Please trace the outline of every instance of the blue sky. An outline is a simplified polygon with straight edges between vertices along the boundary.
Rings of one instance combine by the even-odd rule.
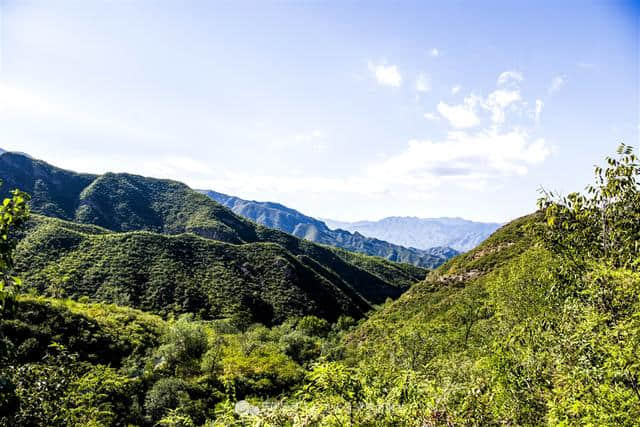
[[[195,188],[206,188],[252,199],[277,201],[314,216],[345,220],[374,219],[394,215],[427,217],[456,216],[479,220],[505,221],[534,210],[538,187],[566,192],[581,189],[591,180],[592,166],[614,150],[620,141],[639,146],[639,4],[629,1],[503,2],[450,1],[420,2],[265,1],[255,2],[91,1],[0,1],[0,148],[23,151],[59,166],[85,172],[122,171],[181,180]]]

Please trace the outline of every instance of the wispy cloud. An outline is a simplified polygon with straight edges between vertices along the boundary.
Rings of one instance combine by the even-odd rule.
[[[328,148],[325,138],[324,132],[317,129],[307,133],[302,133],[295,135],[295,142],[300,143],[308,144],[309,148],[316,153],[325,152]]]
[[[438,57],[440,55],[440,51],[436,48],[435,47],[431,49],[429,53],[431,57]]]
[[[107,133],[130,137],[130,138],[163,140],[167,139],[165,134],[145,129],[120,117],[112,117],[92,111],[85,105],[75,105],[68,98],[62,99],[41,94],[21,88],[0,83],[0,112],[5,120],[19,121],[23,120],[28,123],[34,123],[48,121],[58,126],[74,129],[76,131],[84,129],[99,129],[101,134]]]
[[[482,105],[483,107],[491,112],[491,120],[495,123],[504,123],[505,119],[505,110],[511,105],[521,100],[521,98],[519,90],[508,90],[498,89],[489,94]]]
[[[492,178],[526,174],[529,166],[541,163],[551,152],[542,138],[532,141],[525,130],[514,130],[502,133],[494,128],[473,133],[464,132],[450,132],[445,140],[440,141],[420,140],[411,140],[403,152],[371,167],[369,171],[375,171],[375,175],[413,181],[428,177],[455,177],[459,178],[474,177]]]
[[[427,92],[431,91],[431,80],[429,76],[425,73],[420,73],[416,81],[416,90],[419,92]]]
[[[151,176],[172,177],[184,176],[186,174],[197,177],[200,176],[205,176],[211,173],[211,167],[204,162],[194,158],[185,156],[172,156],[165,156],[161,158],[142,161],[142,169],[144,173]]]
[[[459,84],[455,85],[451,88],[451,93],[455,95],[455,94],[459,93],[462,88],[463,87]]]
[[[456,128],[468,128],[473,127],[479,124],[480,120],[475,111],[477,105],[480,99],[474,95],[470,95],[464,99],[464,103],[457,105],[450,105],[441,101],[437,106],[437,110],[445,119],[449,121],[452,126]]]
[[[482,120],[481,112],[490,113],[490,121],[494,124],[503,124],[506,119],[506,115],[507,111],[524,111],[526,104],[522,99],[519,84],[523,81],[524,77],[520,72],[512,71],[507,71],[500,74],[497,80],[497,88],[484,97],[473,94],[466,96],[461,104],[453,105],[441,101],[437,106],[438,111],[454,128],[461,129],[474,127],[480,124]],[[453,94],[461,89],[460,86],[455,86],[452,90]]]
[[[319,129],[316,129],[304,132],[301,132],[283,137],[280,136],[272,138],[268,143],[270,148],[277,150],[291,150],[295,148],[309,150],[318,153],[326,151],[328,146],[325,133]]]
[[[394,87],[398,87],[402,85],[403,79],[401,73],[396,65],[374,64],[371,60],[368,64],[368,68],[374,76],[379,85],[384,85]]]
[[[554,77],[551,81],[548,91],[549,95],[557,92],[566,84],[566,77],[561,75],[559,75]]]
[[[405,148],[398,153],[384,160],[371,163],[354,175],[330,178],[317,176],[265,175],[258,176],[233,173],[201,185],[208,188],[218,188],[227,191],[240,191],[253,194],[278,192],[347,193],[369,196],[399,192],[409,198],[418,198],[444,185],[453,185],[465,188],[485,189],[502,180],[527,174],[530,167],[542,163],[552,152],[543,139],[533,139],[523,130],[500,132],[496,128],[472,133],[461,131],[451,132],[443,139],[438,141],[413,139],[409,141]]]
[[[456,187],[478,191],[489,191],[499,187],[512,177],[526,175],[531,168],[544,162],[553,151],[543,138],[535,136],[520,122],[515,126],[510,126],[509,112],[527,113],[518,116],[538,120],[543,106],[541,99],[535,100],[535,110],[526,108],[528,104],[522,99],[519,84],[524,80],[521,74],[503,74],[496,88],[484,97],[473,93],[465,97],[462,103],[453,106],[444,102],[437,103],[437,112],[424,112],[424,118],[433,122],[444,118],[452,128],[442,139],[412,139],[402,148],[391,155],[381,159],[371,161],[360,168],[341,176],[300,175],[293,172],[285,172],[281,175],[266,175],[260,176],[236,174],[215,179],[208,187],[252,194],[296,193],[300,192],[354,195],[374,198],[396,194],[407,200],[422,200],[446,188]],[[298,139],[302,141],[313,141],[318,132],[303,133]]]
[[[536,99],[535,104],[535,122],[538,123],[540,122],[540,117],[544,104],[542,100],[540,99]]]
[[[506,86],[512,84],[518,84],[523,81],[524,78],[521,72],[511,70],[509,71],[502,72],[499,76],[497,80],[497,86]]]

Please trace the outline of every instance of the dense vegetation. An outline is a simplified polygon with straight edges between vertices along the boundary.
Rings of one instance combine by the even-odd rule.
[[[506,225],[474,251],[449,261],[398,299],[379,310],[347,336],[345,356],[341,361],[317,364],[308,377],[303,398],[286,400],[275,407],[265,407],[258,418],[301,424],[304,419],[331,425],[347,424],[364,425],[560,425],[635,426],[640,416],[640,294],[640,184],[640,165],[629,147],[622,146],[616,158],[607,159],[607,168],[596,168],[596,184],[587,188],[587,195],[574,193],[562,198],[545,192],[539,203],[539,212]]]
[[[85,175],[63,170],[20,154],[6,153],[0,155],[0,177],[6,184],[4,188],[24,188],[33,194],[30,205],[33,212],[50,216],[35,215],[19,248],[17,271],[22,275],[28,285],[50,295],[87,296],[93,299],[138,307],[161,314],[191,312],[206,320],[226,315],[269,324],[280,322],[293,315],[314,314],[333,321],[343,314],[359,318],[374,305],[382,303],[388,298],[396,298],[413,283],[426,275],[427,270],[406,264],[400,264],[311,243],[282,232],[257,225],[236,215],[228,209],[181,183],[126,174]]]
[[[303,386],[306,368],[322,357],[334,357],[340,336],[355,323],[345,316],[333,325],[322,319],[311,316],[291,319],[270,329],[257,324],[242,332],[228,320],[197,321],[190,315],[168,320],[132,309],[98,303],[86,303],[31,296],[19,296],[14,309],[0,320],[3,348],[0,370],[0,425],[13,426],[47,425],[56,426],[161,425],[165,426],[228,425],[236,423],[232,403],[247,396],[266,398]]]
[[[4,292],[6,304],[0,323],[2,350],[0,361],[0,424],[5,425],[157,425],[162,426],[227,425],[416,425],[555,425],[634,426],[640,418],[640,250],[640,165],[629,147],[622,146],[617,156],[596,170],[596,183],[583,195],[576,193],[564,197],[543,193],[537,213],[505,225],[476,249],[446,263],[395,301],[390,301],[357,324],[352,318],[341,316],[332,324],[316,316],[295,316],[269,328],[259,324],[239,328],[233,318],[209,320],[189,314],[164,318],[129,308],[71,299],[24,295]],[[65,227],[85,239],[120,239],[130,235],[64,222]],[[13,231],[12,213],[0,217],[9,237]],[[10,259],[17,240],[9,238],[5,259]],[[23,223],[25,213],[21,205],[15,212]],[[36,228],[51,220],[35,217]],[[2,277],[13,277],[6,265]]]
[[[81,232],[75,224],[49,218],[36,216],[18,247],[16,271],[28,285],[37,289],[39,293],[58,297],[67,296],[75,299],[85,296],[98,300],[136,307],[164,315],[171,313],[193,313],[204,319],[234,317],[243,322],[280,323],[289,317],[313,314],[335,321],[341,313],[360,318],[370,308],[369,302],[319,265],[304,264],[278,245],[270,243],[256,243],[236,245],[205,239],[191,234],[167,235],[145,232],[115,233],[85,226]],[[377,282],[387,284],[373,275],[370,283],[373,289]]]
[[[411,247],[405,247],[374,238],[364,236],[358,232],[354,233],[340,229],[332,230],[323,222],[277,203],[250,201],[209,190],[201,190],[201,192],[230,209],[235,213],[270,228],[274,228],[310,241],[340,248],[368,255],[383,257],[391,261],[407,263],[426,268],[435,268],[459,253],[455,250],[447,247],[434,247],[426,249],[418,249]]]
[[[162,314],[191,312],[204,319],[234,316],[246,322],[257,321],[266,324],[280,323],[289,316],[312,314],[334,321],[342,314],[359,318],[375,304],[382,303],[388,297],[396,297],[413,282],[424,276],[424,270],[410,265],[392,263],[356,254],[335,252],[318,247],[308,247],[310,255],[295,257],[280,245],[273,243],[251,243],[236,245],[207,239],[191,234],[170,235],[146,232],[115,233],[99,227],[85,225],[34,215],[17,249],[18,256],[15,268],[27,285],[46,295],[57,296],[82,297],[136,307]],[[323,259],[322,265],[313,259]]]

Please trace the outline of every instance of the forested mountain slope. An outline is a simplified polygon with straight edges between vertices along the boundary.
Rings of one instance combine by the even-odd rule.
[[[459,252],[447,247],[436,247],[421,249],[396,245],[376,238],[366,237],[357,232],[351,232],[339,229],[331,230],[324,222],[305,215],[295,210],[277,203],[250,201],[209,190],[200,191],[230,209],[235,213],[267,227],[274,228],[304,239],[369,255],[379,256],[392,261],[404,262],[427,268],[435,268]]]
[[[88,296],[95,300],[109,301],[161,314],[190,312],[206,319],[231,317],[242,318],[245,323],[259,322],[265,324],[279,323],[292,316],[312,314],[335,321],[340,314],[360,318],[370,307],[370,302],[333,272],[307,258],[298,259],[279,245],[272,243],[250,243],[237,245],[202,238],[191,234],[169,235],[139,231],[118,233],[35,215],[18,247],[16,271],[28,285],[35,287],[41,293],[77,298]],[[371,274],[362,292],[370,296],[379,291],[381,298],[387,291],[388,283]]]
[[[30,283],[42,289],[48,281],[66,279],[60,286],[71,295],[86,295],[103,300],[125,303],[163,313],[201,310],[206,318],[254,310],[261,322],[280,321],[292,314],[314,314],[331,319],[345,313],[358,318],[373,305],[398,296],[412,284],[426,276],[426,270],[407,264],[399,264],[315,244],[243,219],[218,203],[178,182],[124,174],[108,173],[100,176],[74,173],[16,153],[0,154],[0,178],[4,183],[2,190],[6,195],[10,189],[20,188],[33,195],[30,204],[33,212],[71,221],[66,223],[37,216],[21,248],[22,270]],[[220,308],[225,296],[229,305]],[[217,302],[210,299],[219,293]],[[76,224],[92,225],[83,228]]]
[[[404,334],[414,335],[435,318],[452,320],[456,317],[449,309],[459,302],[459,298],[466,298],[467,303],[481,307],[487,294],[480,290],[487,275],[492,273],[511,262],[534,245],[530,230],[541,218],[541,214],[533,214],[513,221],[503,226],[476,248],[450,260],[437,269],[429,273],[426,279],[416,284],[401,297],[373,314],[354,334],[353,340],[363,340],[368,345],[375,346],[379,344],[376,340],[390,338],[399,339]]]
[[[640,260],[640,163],[629,147],[621,146],[616,158],[608,158],[606,168],[596,168],[596,181],[585,194],[573,193],[564,198],[544,192],[535,213],[505,225],[477,248],[449,261],[396,300],[388,302],[359,323],[342,315],[333,324],[314,316],[298,317],[295,306],[317,303],[313,293],[294,291],[308,297],[272,305],[278,316],[294,316],[271,327],[239,321],[238,317],[201,320],[218,309],[214,299],[198,299],[201,287],[187,275],[209,263],[215,266],[213,278],[225,278],[228,272],[215,254],[221,248],[232,257],[229,267],[251,270],[249,265],[236,266],[236,258],[255,265],[258,275],[276,278],[269,287],[276,299],[287,295],[288,286],[278,286],[278,272],[267,272],[272,258],[262,251],[274,251],[295,270],[298,262],[280,246],[270,243],[228,244],[188,234],[171,235],[140,231],[120,232],[36,215],[26,224],[25,199],[18,193],[0,205],[0,364],[0,425],[91,425],[189,426],[270,425],[535,426],[636,426],[640,415]],[[157,301],[197,312],[163,317],[111,304],[87,302],[102,289],[125,302],[153,309]],[[235,293],[255,289],[254,277],[246,276],[244,282],[230,281],[219,289],[233,305]],[[169,262],[177,280],[189,283],[193,292],[163,293],[168,275],[163,269]],[[340,256],[371,272],[383,265],[376,258],[345,252]],[[14,274],[19,271],[53,299],[20,293],[24,285]],[[122,286],[120,281],[135,283],[140,273],[142,283],[161,283],[149,293],[144,288]],[[25,239],[14,230],[27,225]],[[238,310],[240,320],[251,314]],[[251,311],[261,313],[259,303]]]
[[[640,413],[640,365],[636,354],[640,349],[640,251],[637,243],[640,239],[640,164],[629,146],[621,146],[616,157],[607,159],[607,168],[596,168],[596,182],[584,194],[574,193],[564,197],[544,192],[537,213],[506,224],[474,250],[450,260],[395,301],[389,303],[357,327],[347,338],[348,355],[342,364],[325,366],[335,376],[338,369],[346,369],[350,378],[359,377],[353,388],[363,393],[355,400],[369,409],[383,392],[387,405],[399,405],[394,417],[383,411],[363,411],[354,416],[362,423],[398,419],[409,425],[547,425],[579,425],[634,426]]]

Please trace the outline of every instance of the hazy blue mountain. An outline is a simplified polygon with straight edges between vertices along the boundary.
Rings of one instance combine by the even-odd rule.
[[[332,229],[341,229],[360,233],[366,236],[378,238],[399,245],[419,248],[442,247],[449,247],[461,252],[471,250],[483,241],[502,225],[497,223],[487,223],[470,221],[460,218],[428,218],[406,217],[388,217],[377,221],[342,222],[325,219],[325,223]]]
[[[393,261],[406,262],[419,266],[433,268],[441,264],[448,259],[458,254],[458,252],[448,247],[435,247],[424,249],[419,249],[393,244],[376,238],[366,237],[358,232],[351,232],[343,230],[332,230],[322,221],[305,215],[300,212],[277,203],[250,201],[209,190],[202,190],[202,192],[221,204],[227,207],[237,214],[252,220],[259,224],[286,232],[300,238],[369,255],[380,256]]]

